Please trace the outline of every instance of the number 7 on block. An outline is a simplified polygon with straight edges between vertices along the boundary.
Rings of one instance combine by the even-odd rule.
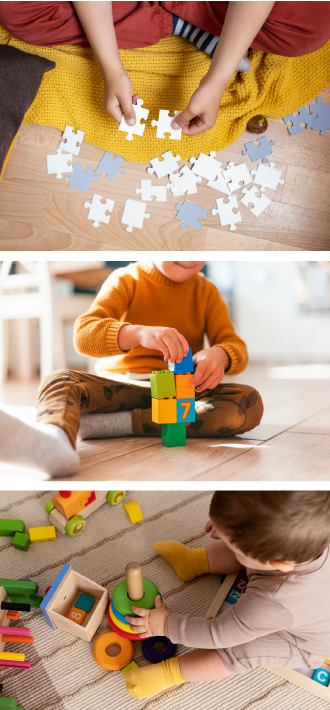
[[[195,401],[192,397],[191,399],[177,399],[177,422],[185,423],[194,422],[195,420]]]

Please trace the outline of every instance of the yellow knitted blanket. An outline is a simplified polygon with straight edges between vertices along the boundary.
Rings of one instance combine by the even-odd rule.
[[[144,107],[149,109],[149,116],[143,138],[137,136],[131,141],[127,141],[124,133],[118,131],[118,124],[103,110],[103,79],[92,50],[71,45],[51,48],[34,47],[12,37],[4,28],[0,26],[0,44],[9,44],[21,50],[42,56],[56,63],[56,69],[45,75],[36,99],[24,118],[24,122],[53,126],[63,131],[67,124],[85,132],[85,142],[120,155],[131,161],[146,162],[170,149],[184,160],[199,153],[219,150],[231,144],[243,134],[249,118],[260,113],[270,118],[280,118],[299,108],[330,84],[330,42],[315,53],[296,58],[287,58],[251,49],[249,56],[252,66],[250,73],[235,74],[224,94],[216,124],[212,130],[192,138],[182,137],[180,143],[167,139],[162,140],[156,139],[156,128],[152,128],[151,121],[158,118],[158,109],[181,110],[187,105],[190,97],[209,68],[211,58],[180,37],[166,38],[153,47],[120,51],[122,61],[131,78],[134,89],[144,101]]]

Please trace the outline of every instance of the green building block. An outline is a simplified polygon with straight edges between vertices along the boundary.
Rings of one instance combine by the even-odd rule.
[[[169,372],[169,370],[163,370],[161,371],[153,371],[151,375],[150,375],[151,393],[152,398],[157,399],[162,399],[166,398],[175,397],[176,395],[175,378],[173,373]]]
[[[17,531],[13,539],[13,544],[14,548],[24,551],[27,551],[30,545],[30,538],[28,534],[25,534]]]
[[[39,608],[42,601],[42,597],[37,595],[38,587],[37,581],[35,582],[24,580],[15,580],[4,578],[0,578],[0,586],[4,587],[12,603],[29,603],[31,607]]]
[[[121,670],[122,674],[125,676],[130,670],[134,668],[138,668],[138,665],[133,661],[127,665],[127,666],[122,669]]]
[[[15,533],[18,532],[25,533],[25,524],[22,520],[6,519],[0,519],[0,536],[15,536]]]
[[[87,614],[91,609],[94,603],[95,599],[95,598],[85,594],[81,593],[78,598],[74,604],[75,608],[86,611]]]
[[[0,697],[0,708],[2,708],[8,710],[17,710],[17,703],[15,699],[13,698],[8,698]]]
[[[164,446],[171,447],[186,446],[186,423],[172,423],[170,424],[161,424],[162,443]]]

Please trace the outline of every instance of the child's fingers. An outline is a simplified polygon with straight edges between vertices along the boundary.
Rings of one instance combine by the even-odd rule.
[[[135,125],[136,121],[136,117],[134,109],[132,106],[132,99],[131,97],[127,97],[125,96],[120,98],[121,110],[122,108],[122,114],[124,118],[126,123],[129,125]]]
[[[131,608],[132,611],[140,617],[146,617],[150,613],[148,609],[140,608],[136,607],[132,605]],[[134,621],[138,621],[139,620],[135,617],[133,617]],[[129,621],[132,621],[132,617],[128,617]]]
[[[163,608],[163,605],[161,600],[160,595],[157,595],[155,599],[154,604],[155,608]]]
[[[200,360],[200,362],[198,362],[196,370],[192,379],[190,383],[190,386],[194,387],[198,387],[203,381],[205,378],[207,371],[207,365],[205,360]]]
[[[189,350],[189,345],[186,339],[181,333],[177,332],[177,335],[180,341],[182,348],[183,352],[183,356],[185,356],[188,354]]]
[[[172,120],[171,126],[174,130],[182,128],[191,121],[194,117],[194,113],[190,107],[188,106],[184,111],[177,115],[173,121]]]
[[[107,103],[105,107],[108,114],[112,116],[117,123],[121,123],[122,113],[121,108],[117,105],[115,106],[111,104]]]
[[[182,131],[183,135],[192,136],[198,135],[210,129],[212,126],[207,124],[206,122],[202,120],[200,116],[196,116],[190,123],[190,124],[183,127]]]
[[[218,383],[218,379],[216,379],[215,380],[213,372],[198,386],[198,391],[203,391],[207,389],[213,389]]]
[[[168,349],[170,354],[169,358],[171,362],[175,362],[177,358],[178,354],[178,346],[179,342],[172,333],[170,334],[168,333],[163,335],[163,341],[166,345]]]

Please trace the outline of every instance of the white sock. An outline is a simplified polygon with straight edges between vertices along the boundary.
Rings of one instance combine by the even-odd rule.
[[[79,466],[79,457],[73,448],[65,431],[56,425],[50,424],[28,424],[0,409],[0,460],[3,462],[22,465],[28,467],[35,467],[54,477],[60,478],[77,473]]]
[[[83,440],[90,439],[113,438],[129,436],[133,436],[132,421],[132,411],[123,411],[111,413],[106,412],[96,413],[86,413],[81,416],[80,424],[79,435]]]

